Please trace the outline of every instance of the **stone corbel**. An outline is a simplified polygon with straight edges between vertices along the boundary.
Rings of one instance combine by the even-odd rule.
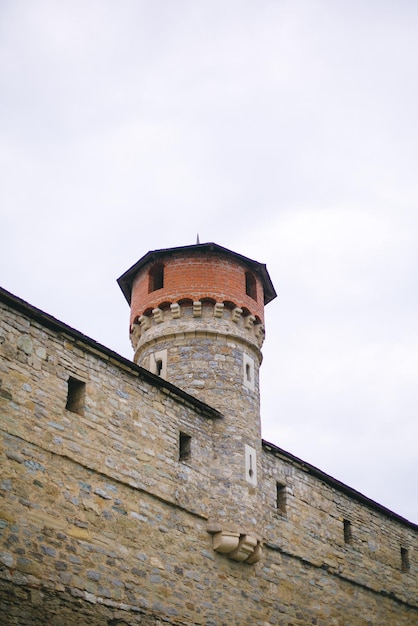
[[[196,301],[194,302],[193,303],[193,317],[201,317],[202,313],[202,304],[200,301]]]
[[[181,313],[180,306],[178,303],[172,303],[170,306],[171,311],[173,320],[174,319],[176,319],[180,318]]]
[[[247,565],[248,564],[253,564],[257,562],[261,559],[262,553],[262,546],[261,542],[257,542],[257,544],[254,550],[253,551],[246,560]]]
[[[160,309],[160,308],[156,308],[152,310],[153,316],[156,323],[162,323],[164,320],[164,315],[163,310]]]
[[[132,330],[130,334],[130,338],[132,347],[135,350],[142,333],[141,325],[136,323],[132,325]]]
[[[241,318],[243,311],[241,308],[237,307],[232,310],[231,318],[233,322],[238,323]]]
[[[138,322],[140,326],[142,332],[146,331],[151,325],[151,320],[149,316],[145,316],[143,315],[139,318]]]
[[[238,548],[240,540],[240,534],[231,532],[219,532],[213,535],[213,549],[217,552],[223,554],[233,553]]]
[[[216,522],[210,522],[207,528],[208,532],[212,534],[213,549],[220,554],[226,554],[232,560],[254,564],[260,560],[262,553],[262,546],[260,541],[255,537],[247,534],[225,530],[221,530],[220,524]]]
[[[256,319],[255,316],[251,315],[249,315],[244,318],[244,326],[246,329],[250,329],[254,327],[254,323]]]
[[[265,337],[265,330],[263,325],[262,324],[258,324],[254,326],[255,330],[255,334],[257,341],[259,347],[261,348],[263,344]]]
[[[246,561],[254,551],[257,545],[257,538],[247,535],[241,535],[239,539],[239,543],[236,549],[228,554],[229,558],[236,561]]]
[[[214,308],[214,317],[218,318],[222,318],[223,316],[224,307],[224,303],[222,303],[216,302]]]

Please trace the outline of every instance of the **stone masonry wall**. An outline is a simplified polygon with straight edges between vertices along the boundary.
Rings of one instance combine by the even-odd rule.
[[[418,610],[417,597],[418,588],[417,575],[417,559],[418,543],[417,528],[412,524],[401,524],[398,520],[382,514],[371,502],[368,507],[354,497],[311,474],[307,465],[275,450],[270,444],[265,444],[262,464],[264,473],[262,483],[264,506],[264,541],[267,548],[289,559],[300,560],[309,569],[327,573],[329,579],[339,579],[339,584],[352,585],[352,589],[367,591],[371,595],[396,598],[399,602]],[[401,548],[408,550],[409,569],[402,569]],[[368,616],[365,611],[362,616],[372,624],[392,622],[377,621],[372,611]],[[285,495],[277,500],[277,482]],[[344,520],[349,523],[349,533],[344,534]]]
[[[208,527],[217,498],[236,498],[233,476],[221,493],[215,473],[211,472],[217,445],[216,430],[223,417],[175,388],[63,326],[55,327],[52,321],[21,305],[15,309],[5,297],[0,313],[0,624],[26,626],[47,624],[51,626],[139,624],[147,626],[170,624],[221,626],[225,625],[331,626],[409,625],[417,623],[416,592],[416,528],[359,502],[306,471],[297,462],[265,446],[258,489],[262,517],[259,530],[264,542],[262,559],[253,565],[235,561],[214,551]],[[77,412],[66,409],[69,377],[86,382],[84,407]],[[191,455],[187,460],[179,461],[179,431],[191,435]],[[286,511],[277,511],[276,482],[286,485]],[[352,521],[352,544],[345,544],[342,527],[345,517]],[[409,550],[410,571],[401,571],[400,544]],[[238,503],[235,524],[240,525]]]

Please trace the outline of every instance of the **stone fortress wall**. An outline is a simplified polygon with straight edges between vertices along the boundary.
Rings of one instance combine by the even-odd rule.
[[[320,626],[412,625],[418,622],[417,583],[417,527],[272,444],[253,441],[259,425],[234,434],[230,416],[161,377],[123,358],[8,293],[0,291],[0,625],[84,625],[161,624]],[[249,345],[242,317],[233,322],[230,308],[213,321],[237,326],[235,335],[225,339],[225,347],[242,355]],[[247,440],[257,453],[256,479],[248,475]],[[182,304],[186,319],[193,320],[193,305]],[[244,397],[258,394],[258,387],[245,387]],[[242,359],[238,367],[242,377],[247,374]],[[154,320],[148,330],[165,325]],[[168,340],[164,330],[156,341]],[[214,314],[212,302],[204,314]],[[238,457],[225,465],[228,454]],[[259,348],[255,339],[252,356]]]

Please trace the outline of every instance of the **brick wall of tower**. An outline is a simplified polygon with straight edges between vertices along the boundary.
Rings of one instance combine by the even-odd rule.
[[[264,297],[262,284],[258,276],[254,272],[254,277],[256,281],[256,300],[246,294],[245,281],[245,272],[250,268],[239,261],[222,254],[214,252],[190,252],[186,253],[172,253],[159,259],[165,265],[164,278],[164,288],[149,293],[149,277],[148,273],[153,263],[141,269],[132,286],[131,313],[131,323],[146,311],[159,306],[164,303],[174,303],[184,299],[196,301],[208,298],[218,302],[232,302],[236,306],[247,310],[263,322],[264,318]]]

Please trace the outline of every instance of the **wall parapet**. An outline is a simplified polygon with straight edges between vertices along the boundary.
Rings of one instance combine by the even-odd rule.
[[[387,508],[375,501],[309,463],[271,443],[263,440],[262,445],[265,452],[289,462],[298,467],[303,471],[318,479],[362,504],[401,524],[410,528],[418,533],[418,525]]]
[[[38,308],[0,287],[0,301],[7,307],[22,314],[40,325],[60,334],[64,338],[83,350],[104,362],[115,366],[149,382],[162,389],[166,395],[170,395],[186,405],[192,407],[204,416],[211,418],[222,418],[223,416],[218,410],[166,380],[157,376],[133,361],[126,358]]]
[[[136,319],[131,328],[130,336],[132,347],[136,351],[144,344],[152,340],[154,336],[169,335],[190,332],[208,332],[226,335],[233,335],[245,340],[260,350],[263,344],[265,336],[265,329],[260,320],[243,309],[239,307],[228,305],[222,302],[207,303],[203,300],[187,303],[167,302],[155,308],[147,315],[142,315]],[[164,323],[164,331],[160,325]]]

